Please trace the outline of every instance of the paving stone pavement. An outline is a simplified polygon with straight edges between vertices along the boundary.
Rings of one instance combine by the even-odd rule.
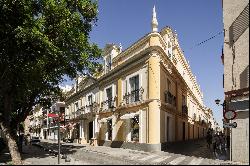
[[[59,160],[61,161],[60,165],[121,165],[119,164],[126,165],[206,165],[242,165],[243,163],[218,160],[211,159],[200,157],[190,156],[181,154],[177,154],[169,152],[147,152],[135,150],[119,148],[113,148],[102,146],[98,146],[96,147],[88,145],[80,145],[74,143],[62,144],[62,152],[66,154],[72,160],[66,163],[64,159]],[[23,157],[25,165],[57,165],[58,158],[53,153],[49,152],[49,148],[54,151],[58,148],[56,142],[46,142],[44,141],[39,144],[43,146],[33,146],[29,145],[23,147]],[[47,148],[47,151],[43,150]],[[246,162],[244,165],[247,165]]]
[[[240,165],[244,163],[227,161],[211,159],[207,158],[199,157],[185,155],[160,151],[162,152],[146,152],[142,151],[134,150],[119,148],[112,148],[103,146],[99,146],[95,147],[93,146],[85,145],[81,147],[83,148],[77,149],[75,153],[70,155],[71,156],[80,161],[81,161],[82,157],[87,154],[93,154],[90,156],[105,156],[109,158],[111,160],[121,160],[121,159],[127,164],[136,164],[134,165],[140,164],[145,165],[143,164],[158,165],[202,165],[206,164],[211,165],[228,165],[235,164]],[[205,149],[201,148],[202,152]],[[72,146],[75,143],[71,143]],[[209,150],[206,152],[210,152]]]

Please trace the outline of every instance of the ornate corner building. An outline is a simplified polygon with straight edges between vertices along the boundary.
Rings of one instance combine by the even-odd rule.
[[[192,73],[189,64],[186,60],[178,43],[177,34],[169,27],[164,28],[158,33],[158,23],[156,17],[155,6],[153,10],[152,27],[152,31],[141,38],[125,50],[114,44],[107,44],[103,51],[104,66],[102,74],[98,77],[86,76],[80,76],[76,78],[76,83],[69,93],[65,103],[65,117],[67,138],[72,139],[76,142],[84,144],[89,143],[95,145],[102,145],[114,147],[119,147],[135,149],[139,149],[147,151],[165,149],[166,145],[172,142],[189,140],[205,137],[207,129],[213,123],[212,110],[205,107],[203,103],[203,95],[196,81],[196,77]]]

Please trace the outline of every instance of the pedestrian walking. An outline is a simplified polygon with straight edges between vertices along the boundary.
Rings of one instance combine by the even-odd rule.
[[[212,143],[212,134],[210,130],[208,130],[206,137],[207,143],[207,147],[210,148],[210,146]]]
[[[213,148],[213,152],[215,153],[217,149],[219,141],[218,135],[215,133],[213,136],[212,140]]]
[[[220,150],[223,150],[227,147],[225,146],[226,140],[224,135],[221,131],[219,135],[220,145]]]

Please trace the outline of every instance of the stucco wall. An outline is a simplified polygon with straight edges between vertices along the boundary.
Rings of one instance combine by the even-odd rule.
[[[237,123],[237,128],[233,128],[232,131],[232,160],[235,161],[249,162],[249,111],[244,111],[246,112],[238,112],[235,120],[232,120]]]
[[[231,0],[229,1],[223,0],[223,19],[225,32],[224,43],[224,88],[225,92],[227,91],[249,87],[247,80],[249,80],[249,74],[247,79],[247,69],[249,72],[249,26],[234,44],[233,46],[229,46],[229,37],[230,33],[229,28],[243,10],[247,5],[250,2],[247,0]]]

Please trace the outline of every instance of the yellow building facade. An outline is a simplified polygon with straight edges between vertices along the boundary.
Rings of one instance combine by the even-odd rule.
[[[69,117],[69,125],[79,124],[77,138],[79,143],[92,143],[95,145],[101,145],[137,149],[148,151],[165,149],[167,144],[178,141],[183,141],[205,137],[208,126],[208,114],[203,103],[203,96],[189,65],[185,58],[179,45],[176,33],[169,27],[164,28],[158,33],[156,13],[153,8],[152,32],[147,34],[132,45],[123,51],[121,47],[114,44],[107,44],[103,51],[104,67],[102,75],[96,78],[88,76],[83,77],[79,80],[66,100],[66,110],[65,114]],[[75,129],[72,126],[69,132]],[[85,107],[88,106],[89,110]]]

